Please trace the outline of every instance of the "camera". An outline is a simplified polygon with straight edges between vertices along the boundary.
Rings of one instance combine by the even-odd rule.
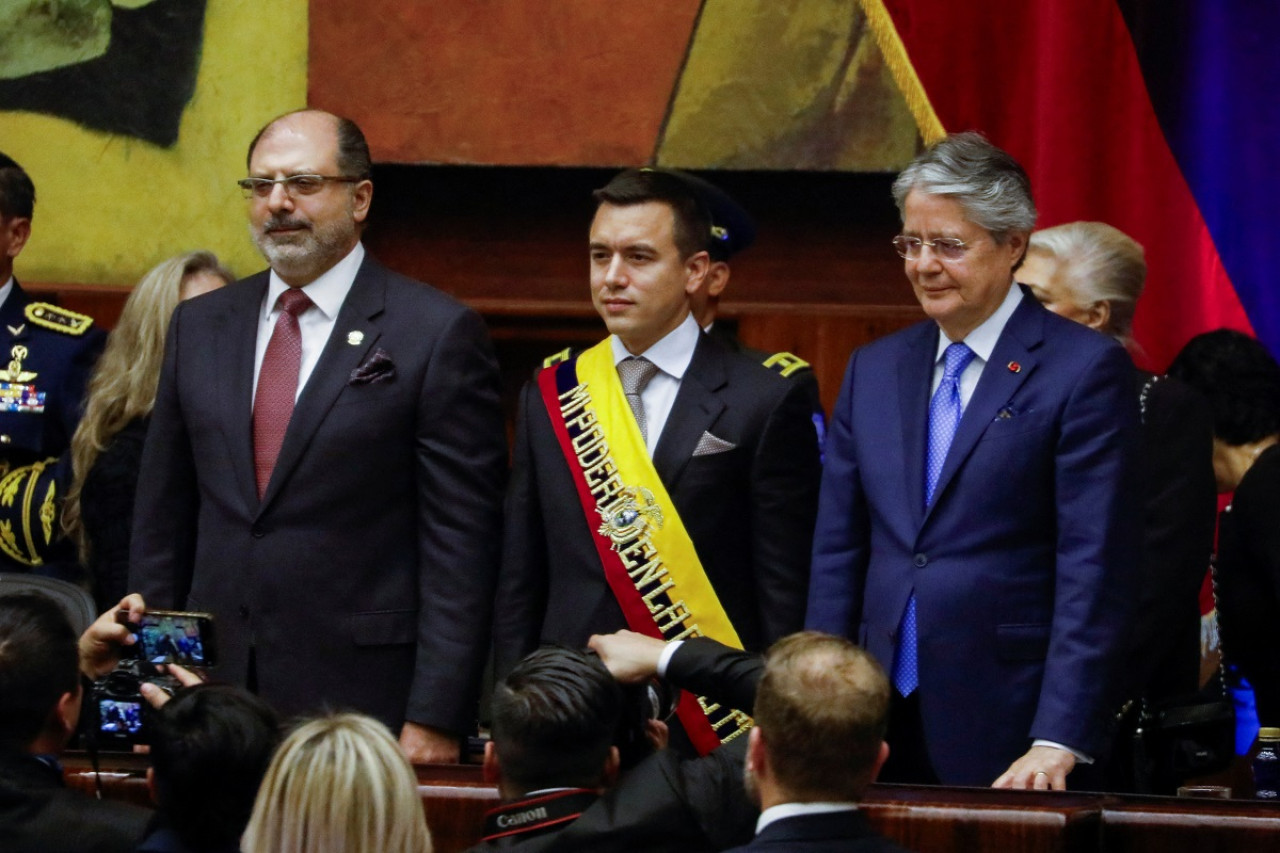
[[[144,681],[155,684],[171,695],[182,685],[173,677],[162,674],[151,664],[144,660],[130,659],[121,661],[113,671],[94,684],[92,692],[92,708],[95,715],[95,732],[99,746],[129,748],[136,744],[148,744],[149,719],[156,712],[141,695],[140,688]]]
[[[176,663],[185,667],[206,668],[216,663],[211,614],[171,611],[149,611],[136,621],[126,621],[137,640],[113,671],[93,684],[90,717],[93,723],[91,735],[99,747],[131,749],[133,745],[149,743],[154,710],[139,691],[143,682],[150,682],[171,695],[182,686],[178,680],[158,670],[158,664]],[[128,613],[122,613],[122,621],[127,620]]]

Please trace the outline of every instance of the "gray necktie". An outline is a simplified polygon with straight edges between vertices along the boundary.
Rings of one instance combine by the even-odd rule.
[[[629,356],[618,363],[617,370],[628,402],[633,412],[642,435],[647,443],[647,433],[646,418],[641,394],[658,370],[657,366],[643,357]]]

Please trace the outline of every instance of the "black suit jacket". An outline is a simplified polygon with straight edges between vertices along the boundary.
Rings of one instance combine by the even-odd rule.
[[[525,853],[603,853],[716,851],[749,839],[759,812],[748,799],[742,780],[747,737],[742,736],[699,759],[682,759],[672,750],[664,750],[648,757],[622,777],[617,785],[584,810],[576,820],[532,831],[516,832],[482,842],[470,850],[477,852],[510,850]],[[684,642],[669,661],[667,676],[676,685],[740,709],[750,710],[763,667],[760,657],[725,647],[705,637]]]
[[[816,439],[804,388],[737,354],[726,351],[702,334],[654,453],[653,462],[693,542],[704,569],[747,650],[759,650],[802,626],[820,469]],[[581,647],[592,633],[609,633],[627,625],[606,581],[592,539],[596,525],[585,518],[567,465],[535,381],[525,386],[520,401],[511,486],[507,497],[504,551],[495,612],[495,646],[500,674],[543,642]],[[731,451],[695,456],[694,451],[705,431],[735,445]]]
[[[141,839],[150,815],[150,811],[122,803],[98,800],[65,787],[58,770],[27,754],[0,753],[0,850],[10,853],[123,853],[134,850]]]
[[[751,843],[733,849],[727,853],[749,853],[753,851],[795,851],[799,853],[905,853],[904,848],[875,833],[860,810],[794,816],[771,822]]]
[[[497,366],[484,325],[476,314],[428,286],[398,275],[366,256],[313,373],[300,394],[264,498],[259,501],[254,478],[251,410],[255,342],[267,273],[181,304],[171,324],[156,404],[143,456],[131,553],[130,586],[144,594],[150,606],[212,611],[218,620],[219,676],[242,683],[248,678],[252,647],[259,693],[286,714],[313,711],[322,705],[356,708],[397,727],[406,719],[456,731],[471,727],[476,689],[484,658],[498,549],[501,492],[506,455]],[[392,365],[371,382],[352,375],[380,351]]]
[[[1140,597],[1135,619],[1132,657],[1127,672],[1130,697],[1145,696],[1149,701],[1197,691],[1200,663],[1200,592],[1212,550],[1217,507],[1216,487],[1212,465],[1213,424],[1208,402],[1189,386],[1169,377],[1139,376],[1142,407],[1142,484],[1144,504]]]

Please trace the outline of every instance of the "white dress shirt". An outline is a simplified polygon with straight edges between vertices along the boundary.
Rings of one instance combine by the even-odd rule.
[[[764,810],[759,816],[756,827],[757,836],[769,825],[776,821],[787,818],[799,816],[840,812],[855,811],[859,808],[856,803],[846,802],[799,802],[779,804]]]
[[[961,411],[967,407],[985,366],[990,358],[1002,331],[1023,297],[1021,289],[1015,283],[1010,288],[1004,300],[991,315],[962,340],[976,354],[961,374],[960,383]],[[944,351],[954,342],[940,329],[930,394],[930,398],[941,383],[945,370]]]
[[[300,288],[314,303],[300,314],[298,319],[301,336],[301,361],[295,401],[301,393],[314,369],[335,325],[338,312],[347,296],[365,256],[362,244],[358,242],[349,254],[312,282]],[[256,344],[254,371],[254,395],[256,400],[256,387],[265,353],[281,309],[276,304],[279,297],[289,286],[272,270],[269,276],[268,288],[261,307]]]
[[[4,285],[0,289],[0,308],[2,308],[10,294],[13,290],[15,282],[15,278],[11,275]]]
[[[614,365],[633,355],[641,355],[660,368],[640,394],[645,411],[647,452],[651,458],[670,413],[684,375],[691,362],[701,331],[690,312],[679,326],[642,353],[631,354],[616,335],[610,337]]]

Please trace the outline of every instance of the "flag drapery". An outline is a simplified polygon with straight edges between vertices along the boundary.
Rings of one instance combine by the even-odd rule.
[[[1280,126],[1280,55],[1266,41],[1280,26],[1280,4],[1223,0],[985,0],[961,4],[942,0],[859,0],[927,143],[950,131],[978,130],[1018,159],[1030,174],[1043,228],[1074,220],[1100,220],[1121,228],[1144,246],[1150,272],[1133,328],[1143,366],[1161,371],[1191,336],[1223,325],[1255,334],[1280,355],[1280,288],[1272,284],[1270,204],[1280,198],[1280,170],[1268,163]]]

